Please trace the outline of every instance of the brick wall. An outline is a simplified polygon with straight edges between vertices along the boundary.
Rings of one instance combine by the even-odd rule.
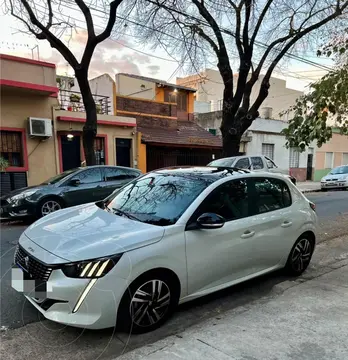
[[[120,110],[132,112],[136,112],[150,114],[154,114],[158,115],[176,117],[177,115],[177,108],[176,104],[165,104],[157,102],[151,101],[146,101],[138,99],[122,97],[117,96],[117,110]]]

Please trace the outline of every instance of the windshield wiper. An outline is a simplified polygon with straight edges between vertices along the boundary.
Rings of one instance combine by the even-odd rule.
[[[132,220],[141,221],[138,218],[122,210],[114,208],[112,208],[112,211],[117,214],[117,213],[127,217],[128,218]]]

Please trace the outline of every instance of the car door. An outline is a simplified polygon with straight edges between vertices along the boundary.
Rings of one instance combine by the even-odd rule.
[[[108,196],[115,190],[121,187],[132,180],[136,178],[140,175],[138,172],[131,169],[126,169],[118,167],[105,167],[103,170],[103,176],[104,180],[103,189],[103,198]]]
[[[93,168],[88,168],[79,172],[70,179],[69,179],[65,185],[64,198],[66,202],[70,206],[96,201],[102,199],[103,182],[100,167],[91,167]]]
[[[298,224],[296,218],[296,212],[292,206],[291,193],[285,181],[276,178],[258,177],[248,179],[248,194],[250,202],[250,206],[249,210],[251,215],[248,219],[250,231],[255,233],[253,241],[253,255],[255,259],[253,272],[262,271],[276,266],[286,254],[286,249],[289,249],[289,243],[293,243],[296,239],[294,239],[294,231],[297,231]]]
[[[236,179],[223,184],[213,191],[202,203],[192,216],[189,222],[194,222],[198,217],[204,213],[209,212],[215,213],[225,218],[226,222],[222,228],[209,230],[201,229],[185,230],[186,244],[186,249],[189,293],[191,294],[208,290],[250,274],[253,263],[253,251],[254,243],[253,234],[250,229],[249,207],[249,203],[246,179]]]

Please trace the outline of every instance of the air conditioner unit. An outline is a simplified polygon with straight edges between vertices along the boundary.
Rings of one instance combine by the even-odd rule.
[[[27,120],[29,120],[29,134],[30,136],[41,137],[51,137],[52,135],[52,123],[51,119],[35,118],[31,117]]]

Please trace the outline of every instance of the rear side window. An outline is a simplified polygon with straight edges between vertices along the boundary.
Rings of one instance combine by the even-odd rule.
[[[251,161],[253,169],[254,170],[260,170],[264,168],[264,165],[262,160],[261,157],[251,157]]]
[[[248,157],[244,157],[246,158],[242,158],[237,161],[235,165],[236,168],[244,169],[248,169],[250,166],[250,162]]]
[[[252,199],[251,200],[252,207],[251,211],[253,215],[260,214],[288,207],[291,205],[291,196],[290,191],[287,185],[284,181],[278,179],[272,178],[259,178],[255,179],[250,179],[250,192]]]
[[[108,167],[104,169],[104,175],[105,181],[117,181],[122,180],[133,179],[139,176],[137,172],[130,170],[127,169],[115,168]]]

